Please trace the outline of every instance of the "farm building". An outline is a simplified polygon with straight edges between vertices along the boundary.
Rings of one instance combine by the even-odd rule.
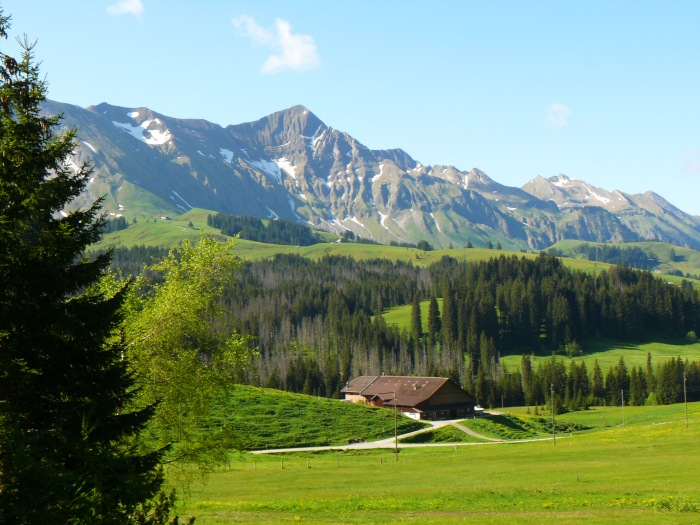
[[[341,391],[347,401],[368,403],[374,406],[381,406],[389,408],[395,408],[404,414],[415,419],[453,419],[466,417],[474,414],[474,399],[451,380],[447,378],[435,377],[383,376],[359,376],[350,381]]]

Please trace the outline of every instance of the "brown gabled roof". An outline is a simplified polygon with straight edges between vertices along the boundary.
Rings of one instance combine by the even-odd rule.
[[[431,377],[387,376],[359,376],[351,381],[341,392],[352,394],[359,394],[369,398],[378,397],[383,400],[384,405],[394,406],[394,394],[395,392],[398,406],[417,406],[426,401],[438,390],[448,382],[449,378]]]

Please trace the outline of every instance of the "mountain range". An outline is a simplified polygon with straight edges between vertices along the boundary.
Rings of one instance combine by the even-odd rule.
[[[687,214],[652,192],[634,195],[602,189],[561,174],[548,178],[537,176],[520,188],[501,185],[476,168],[467,172],[448,165],[425,166],[401,149],[371,150],[346,133],[329,127],[304,106],[295,106],[252,122],[223,127],[205,120],[172,118],[145,108],[123,108],[104,103],[86,108],[47,100],[43,108],[47,114],[63,114],[62,126],[78,128],[78,144],[68,164],[75,167],[87,161],[95,167],[85,192],[73,205],[84,206],[98,197],[105,197],[104,212],[131,218],[169,216],[197,207],[232,214],[296,221],[339,234],[349,230],[358,236],[383,243],[428,241],[435,247],[496,244],[515,249],[542,249],[562,239],[608,242],[659,240],[700,250],[700,218]]]

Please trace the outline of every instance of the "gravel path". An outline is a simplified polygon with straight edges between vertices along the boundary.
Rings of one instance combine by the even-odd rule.
[[[437,443],[415,444],[403,443],[399,442],[398,448],[437,447],[480,446],[488,445],[521,443],[543,441],[548,441],[552,438],[543,438],[516,440],[501,440],[481,435],[463,426],[458,424],[459,420],[447,420],[443,421],[429,421],[430,427],[398,436],[399,440],[422,433],[446,426],[451,425],[460,430],[476,438],[484,440],[484,442],[456,443]],[[339,450],[393,449],[396,445],[393,437],[376,441],[336,446],[297,447],[251,451],[252,454],[270,454],[296,452],[305,452]]]

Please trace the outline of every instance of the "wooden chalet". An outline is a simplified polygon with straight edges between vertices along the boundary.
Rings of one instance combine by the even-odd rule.
[[[474,414],[474,399],[461,388],[448,378],[429,377],[391,376],[359,376],[350,381],[341,391],[345,396],[346,400],[354,402],[362,402],[375,406],[381,406],[398,410],[404,414],[415,419],[455,419],[467,417]]]

